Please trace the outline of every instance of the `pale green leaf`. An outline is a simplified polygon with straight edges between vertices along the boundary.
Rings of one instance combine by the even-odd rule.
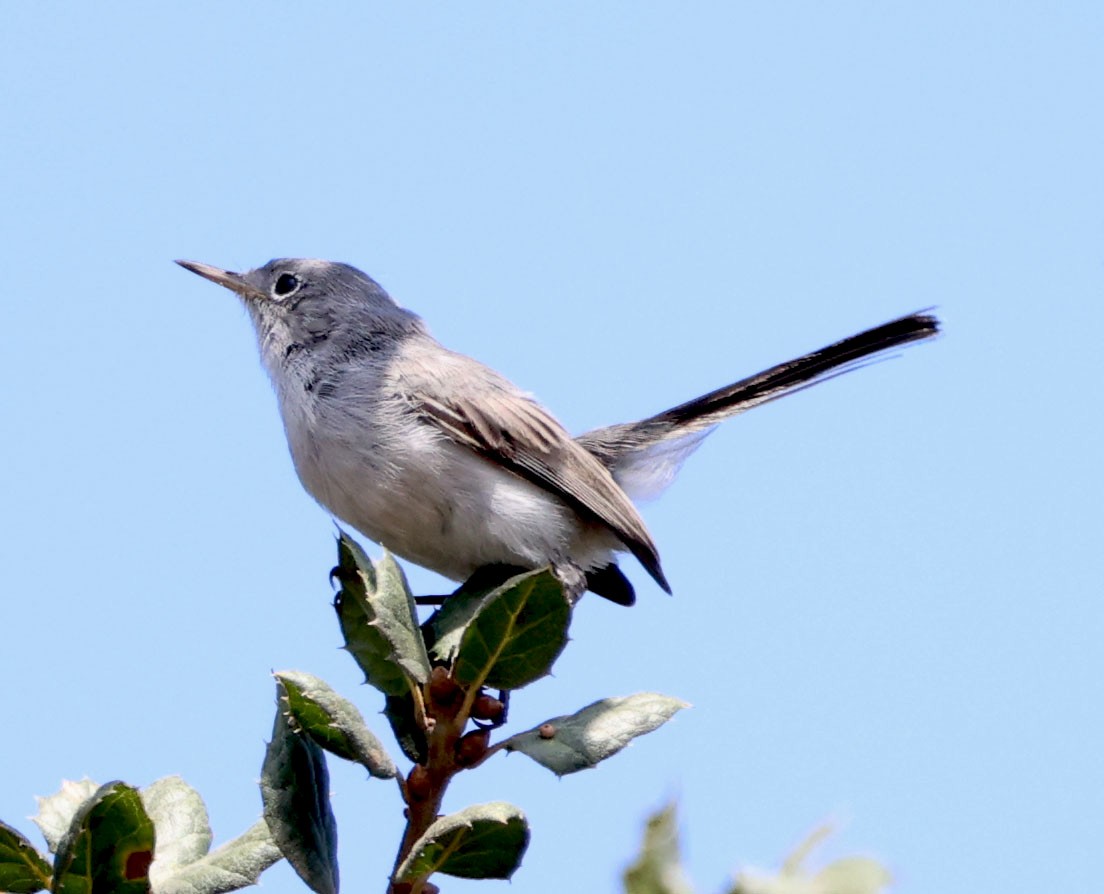
[[[298,728],[310,735],[319,746],[344,759],[359,763],[377,778],[394,778],[398,770],[378,738],[368,729],[360,712],[352,703],[337,693],[322,680],[312,675],[297,671],[281,671],[274,675],[283,688],[290,714]]]
[[[691,894],[692,890],[684,872],[681,861],[676,807],[673,802],[648,818],[640,854],[637,859],[625,872],[623,877],[626,894]]]
[[[505,740],[502,745],[508,750],[521,752],[560,776],[592,767],[621,750],[634,738],[655,730],[688,704],[678,699],[656,693],[640,693],[626,697],[609,698],[596,702],[574,714],[554,718],[539,726]]]
[[[205,805],[198,792],[176,775],[158,780],[140,792],[144,806],[156,830],[157,844],[154,861],[150,873],[151,882],[160,889],[161,882],[168,878],[182,866],[193,863],[206,855],[210,849],[212,834]]]
[[[266,821],[262,819],[240,836],[226,843],[195,862],[178,867],[171,876],[155,882],[155,894],[222,894],[256,884],[262,872],[282,858],[282,854],[273,840]]]
[[[58,844],[68,831],[78,809],[99,789],[100,785],[87,778],[80,781],[63,780],[60,790],[51,796],[36,798],[39,808],[38,814],[32,818],[43,834],[51,853],[56,852]]]
[[[265,820],[277,846],[305,883],[318,894],[338,894],[337,831],[329,800],[329,783],[324,752],[308,735],[293,731],[284,715],[282,701],[278,700],[272,739],[267,748],[260,781]]]

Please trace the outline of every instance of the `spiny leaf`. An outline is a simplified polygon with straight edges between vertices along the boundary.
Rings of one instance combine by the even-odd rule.
[[[56,853],[59,842],[69,830],[73,817],[81,806],[100,788],[99,784],[86,778],[80,781],[63,780],[60,790],[53,795],[36,798],[39,806],[39,813],[32,819],[44,834],[50,853]]]
[[[509,751],[520,751],[560,776],[594,766],[622,749],[634,738],[652,731],[667,721],[679,710],[690,705],[680,700],[656,693],[639,693],[634,695],[600,700],[574,714],[554,718],[539,726],[505,740],[502,745]]]
[[[468,687],[484,685],[505,690],[518,689],[546,675],[566,644],[571,612],[561,584],[547,568],[513,578],[484,599],[463,631],[453,670],[457,681]]]
[[[58,894],[148,894],[150,888],[149,871],[155,848],[155,831],[137,790],[120,782],[113,782],[100,787],[77,811],[67,833],[59,843],[55,859],[52,890]]]
[[[358,544],[342,531],[338,543],[339,563],[335,571],[342,585],[334,604],[348,649],[365,673],[366,680],[386,695],[401,695],[413,685],[423,685],[429,677],[430,663],[418,624],[414,601],[401,570],[392,557],[386,553],[378,563],[370,562]]]
[[[0,891],[16,894],[31,894],[49,887],[52,871],[49,863],[20,832],[0,821]]]
[[[324,752],[308,735],[293,731],[284,715],[282,701],[278,698],[272,739],[267,748],[260,781],[265,820],[276,844],[305,883],[318,894],[338,894],[337,838],[336,823],[330,806],[328,778]]]
[[[336,596],[334,605],[345,642],[345,650],[349,652],[364,673],[366,682],[388,696],[397,696],[410,691],[410,683],[399,665],[390,659],[390,646],[380,632],[370,624],[371,616],[363,599],[357,596],[351,588],[343,588]]]
[[[529,840],[528,825],[523,813],[516,807],[504,802],[494,802],[466,808],[458,813],[438,818],[417,842],[396,872],[395,879],[401,883],[427,879],[434,872],[472,879],[509,879],[518,867]]]
[[[308,734],[320,746],[343,759],[360,763],[376,778],[394,778],[397,774],[397,768],[378,739],[367,727],[359,710],[320,679],[312,675],[296,671],[284,671],[274,674],[285,693],[290,714],[299,728]]]

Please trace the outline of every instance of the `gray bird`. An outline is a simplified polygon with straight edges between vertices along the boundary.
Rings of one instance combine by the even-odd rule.
[[[350,265],[321,260],[278,259],[242,274],[191,261],[177,261],[181,266],[239,294],[254,325],[263,362],[275,388],[295,468],[305,489],[332,514],[398,555],[459,582],[488,569],[530,569],[551,565],[574,599],[587,589],[626,606],[635,602],[634,590],[616,564],[616,553],[629,550],[663,589],[671,592],[652,539],[630,497],[654,496],[671,482],[681,464],[719,421],[855,368],[870,356],[936,335],[939,323],[930,313],[914,313],[863,332],[640,421],[600,428],[574,439],[543,406],[492,369],[435,341],[417,315],[399,306],[377,282]]]

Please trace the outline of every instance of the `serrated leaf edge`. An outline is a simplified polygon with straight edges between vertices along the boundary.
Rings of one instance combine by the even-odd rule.
[[[441,832],[434,833],[434,829],[450,821],[455,821],[461,812],[439,816],[416,841],[407,856],[396,870],[394,877],[395,881],[404,882],[426,879],[435,872],[439,872],[449,857],[465,844],[467,833],[459,834],[465,829],[471,832],[475,827],[475,820],[465,818],[454,828],[446,830],[444,834],[454,835],[455,840],[451,845],[445,846],[440,859],[435,861],[432,869],[422,875],[408,877],[406,873],[411,871],[413,863],[430,844],[436,835],[441,835]],[[527,828],[527,821],[523,811],[508,802],[500,802],[472,805],[464,810],[471,810],[477,807],[507,807],[517,813],[504,819],[485,817],[486,823],[497,823],[505,827],[513,820],[518,820]]]

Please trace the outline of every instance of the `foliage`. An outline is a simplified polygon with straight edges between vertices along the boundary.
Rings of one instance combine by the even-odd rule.
[[[477,768],[498,751],[519,751],[559,775],[591,767],[616,753],[635,737],[654,730],[686,704],[652,692],[599,701],[572,715],[554,718],[529,731],[491,743],[491,737],[505,722],[509,695],[547,675],[566,644],[572,611],[559,580],[547,569],[515,575],[493,586],[465,585],[423,623],[419,623],[415,601],[397,564],[388,554],[374,564],[344,532],[338,539],[338,564],[330,575],[340,583],[335,605],[346,648],[364,673],[365,680],[385,696],[385,712],[401,749],[414,765],[398,782],[406,821],[389,886],[393,894],[433,891],[432,874],[507,879],[516,871],[529,841],[529,826],[520,808],[500,802],[476,805],[442,816],[445,791],[454,775]],[[315,677],[296,671],[280,671],[276,676],[279,708],[261,779],[266,818],[274,838],[303,880],[319,894],[337,891],[336,831],[329,803],[325,753],[362,764],[374,778],[396,777],[396,766],[354,706]]]
[[[45,890],[65,894],[221,894],[256,883],[261,872],[281,858],[263,821],[213,852],[209,851],[212,836],[204,803],[198,794],[178,777],[166,777],[141,790],[117,781],[100,786],[89,780],[63,783],[60,792],[39,800],[39,812],[35,818],[54,860],[41,853],[18,831],[0,822],[0,891],[24,894]]]
[[[879,894],[892,882],[889,873],[879,862],[870,858],[852,857],[837,860],[816,871],[809,870],[806,864],[814,848],[830,834],[830,827],[822,826],[816,830],[787,857],[778,873],[742,869],[724,894]],[[682,867],[675,804],[668,804],[649,818],[639,856],[623,875],[625,894],[693,894],[693,889]]]
[[[340,583],[334,604],[346,649],[383,699],[383,710],[401,751],[413,766],[404,774],[353,703],[310,674],[294,670],[276,672],[277,709],[259,780],[264,817],[242,835],[214,851],[206,809],[200,795],[175,776],[139,790],[123,783],[65,782],[57,794],[39,800],[38,823],[53,859],[39,851],[18,831],[0,822],[0,891],[24,894],[45,890],[66,894],[219,894],[254,884],[263,870],[284,856],[313,892],[335,894],[339,891],[337,824],[330,805],[328,756],[363,766],[369,778],[396,780],[405,824],[388,884],[388,894],[429,894],[438,890],[430,878],[438,874],[474,879],[509,879],[518,868],[531,838],[528,822],[519,807],[502,802],[473,805],[449,814],[441,812],[446,791],[456,774],[477,769],[497,752],[519,752],[558,776],[592,768],[621,750],[633,739],[659,728],[687,704],[675,698],[650,692],[608,698],[491,742],[506,723],[511,694],[548,675],[567,643],[573,605],[549,568],[507,576],[476,575],[422,622],[401,569],[389,555],[374,563],[344,532],[338,538],[338,563],[330,575]],[[725,894],[879,894],[890,879],[879,863],[861,857],[839,860],[814,873],[804,867],[821,831],[795,851],[776,875],[742,871]],[[674,806],[668,806],[649,819],[640,855],[624,876],[626,894],[693,894],[682,867]]]

